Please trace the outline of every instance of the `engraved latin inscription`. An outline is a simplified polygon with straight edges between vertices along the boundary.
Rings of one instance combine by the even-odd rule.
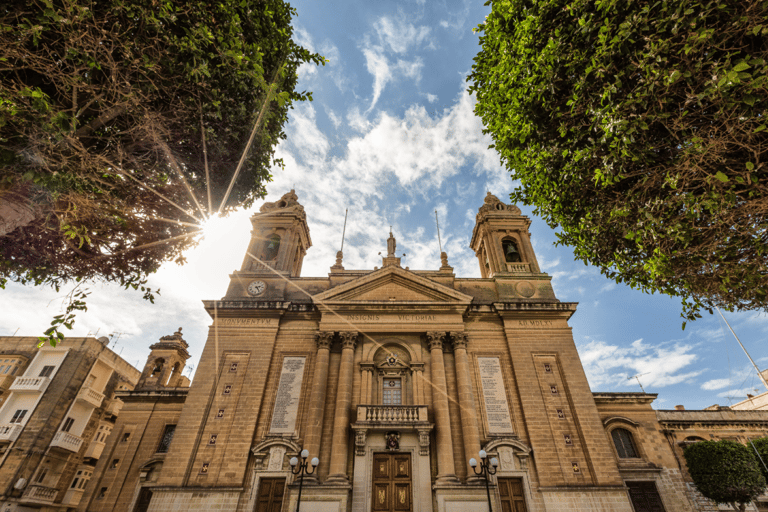
[[[297,417],[301,387],[303,379],[306,357],[285,357],[280,378],[274,406],[270,429],[270,433],[280,434],[294,432]]]
[[[273,325],[273,318],[222,318],[218,320],[221,325],[249,325],[253,326],[262,325]]]
[[[499,358],[495,357],[478,357],[478,364],[489,431],[490,434],[507,433],[513,433],[509,409],[506,397],[506,393],[501,370]]]

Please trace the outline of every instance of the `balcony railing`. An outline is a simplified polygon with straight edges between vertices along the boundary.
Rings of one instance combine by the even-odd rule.
[[[406,425],[414,425],[418,423],[425,423],[428,421],[427,410],[427,406],[423,405],[359,405],[357,408],[357,424]]]
[[[506,263],[507,271],[513,273],[529,273],[531,272],[529,263],[521,263]]]
[[[51,447],[58,447],[76,453],[78,452],[83,442],[83,439],[67,432],[58,431],[51,442]]]
[[[83,387],[80,391],[77,396],[77,400],[83,401],[91,405],[95,408],[100,407],[105,395],[96,391],[91,388],[87,387]]]
[[[20,423],[11,423],[7,424],[0,424],[0,442],[13,442],[17,439],[23,428],[23,425]]]
[[[56,497],[58,490],[55,488],[35,484],[27,487],[22,497],[21,502],[27,504],[52,504]]]
[[[50,382],[50,378],[46,377],[17,377],[9,388],[10,391],[17,392],[44,392]]]

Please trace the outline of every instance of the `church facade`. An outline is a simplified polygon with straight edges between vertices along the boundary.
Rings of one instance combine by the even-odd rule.
[[[457,278],[444,252],[436,270],[403,269],[391,232],[381,266],[370,270],[345,270],[341,252],[327,277],[301,277],[302,261],[311,243],[305,212],[293,190],[252,217],[251,241],[241,269],[234,272],[224,298],[203,303],[212,323],[194,381],[188,388],[173,384],[164,372],[182,371],[188,355],[181,335],[165,337],[155,346],[135,390],[116,394],[125,404],[78,511],[295,511],[300,491],[302,512],[438,512],[485,511],[590,511],[623,512],[713,510],[712,505],[697,501],[678,453],[690,427],[700,435],[708,428],[706,411],[666,411],[664,427],[650,405],[656,395],[591,392],[568,323],[577,305],[557,300],[548,275],[540,270],[529,238],[530,220],[489,193],[478,212],[471,242],[483,277]],[[756,437],[768,433],[768,412],[733,411],[732,423]],[[291,461],[304,450],[320,463],[301,479],[293,475]],[[490,481],[474,473],[484,462],[490,464]],[[119,460],[123,471],[109,471],[114,460]],[[713,416],[711,424],[720,429],[724,423]]]

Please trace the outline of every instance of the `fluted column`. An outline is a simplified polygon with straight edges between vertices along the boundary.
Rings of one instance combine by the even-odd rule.
[[[438,468],[436,483],[456,483],[454,456],[451,435],[450,415],[443,352],[443,345],[447,334],[440,332],[427,332],[426,334],[430,350],[433,387],[433,404],[436,423],[436,444]]]
[[[342,352],[339,373],[338,388],[337,392],[331,454],[330,473],[326,483],[348,483],[348,478],[346,473],[348,444],[349,419],[352,391],[354,350],[358,336],[358,332],[339,332],[342,344]]]
[[[317,350],[309,409],[307,428],[304,438],[304,448],[308,450],[311,458],[320,456],[320,447],[324,416],[329,365],[329,358],[330,348],[334,334],[333,332],[319,332],[316,336]]]
[[[479,430],[474,399],[474,392],[471,382],[467,349],[467,334],[463,332],[450,332],[453,340],[457,382],[465,456],[466,459],[474,457],[480,450]],[[477,480],[470,471],[470,480]]]

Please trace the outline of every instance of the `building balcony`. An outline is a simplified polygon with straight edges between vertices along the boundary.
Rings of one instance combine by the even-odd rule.
[[[53,503],[57,495],[58,491],[56,488],[48,487],[36,484],[27,487],[20,501],[23,504],[30,504],[49,505]]]
[[[356,424],[374,427],[377,426],[415,426],[418,424],[424,424],[428,422],[428,411],[426,405],[359,405],[357,408],[357,417]]]
[[[14,442],[18,437],[23,429],[23,425],[20,423],[10,423],[6,424],[0,424],[0,442]]]
[[[529,263],[519,263],[521,262],[509,263],[507,261],[506,265],[507,271],[511,273],[529,273],[531,272]]]
[[[88,446],[85,453],[83,457],[88,458],[99,459],[102,453],[105,446],[105,443],[102,442],[92,441]]]
[[[63,431],[58,431],[54,437],[50,445],[52,447],[57,447],[76,453],[78,452],[83,442],[82,438]]]
[[[22,393],[25,392],[37,392],[41,393],[44,392],[50,382],[50,378],[46,377],[17,377],[9,388],[9,391]]]
[[[100,407],[105,395],[96,391],[91,388],[87,387],[83,387],[77,395],[76,399],[84,402],[96,408]]]
[[[71,489],[70,487],[67,491],[62,501],[62,505],[70,507],[77,507],[80,502],[84,492],[84,489]]]
[[[124,404],[122,400],[115,398],[110,401],[110,404],[106,407],[105,414],[108,416],[118,416],[120,411]]]

